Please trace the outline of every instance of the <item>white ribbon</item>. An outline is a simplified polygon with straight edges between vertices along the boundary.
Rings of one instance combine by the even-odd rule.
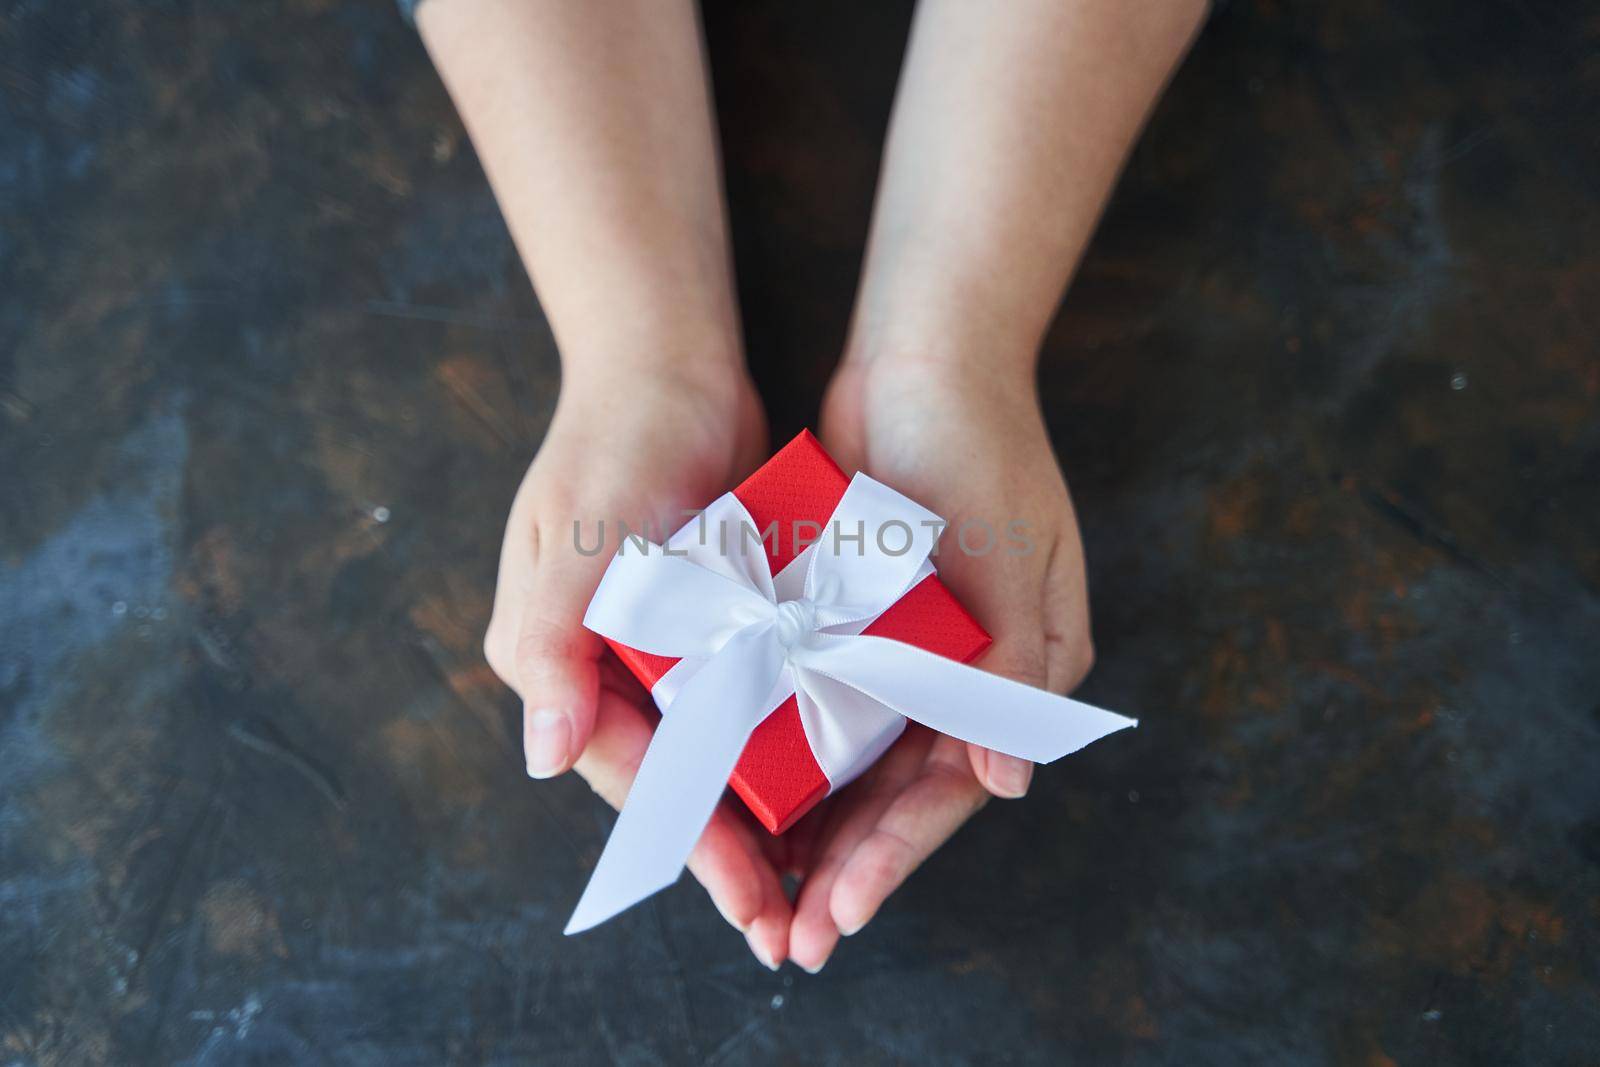
[[[860,752],[863,738],[895,736],[884,729],[885,717],[908,719],[970,743],[1044,764],[1136,722],[1131,719],[979,670],[898,641],[859,633],[932,570],[928,559],[942,523],[932,512],[867,476],[857,474],[840,500],[820,541],[808,549],[809,563],[785,568],[775,582],[753,521],[734,495],[728,493],[662,546],[625,542],[613,558],[585,615],[585,627],[624,645],[691,664],[674,688],[609,840],[565,933],[586,931],[676,881],[711,815],[754,728],[793,695],[820,763],[825,751],[854,754],[847,764],[823,767],[836,787],[880,754]]]

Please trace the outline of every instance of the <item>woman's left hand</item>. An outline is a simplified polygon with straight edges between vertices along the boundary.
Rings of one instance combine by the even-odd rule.
[[[831,385],[822,418],[822,441],[846,471],[860,469],[906,493],[949,521],[936,561],[941,579],[991,632],[995,642],[976,666],[1065,695],[1085,678],[1093,661],[1082,545],[1067,487],[1048,441],[1032,381],[993,373],[973,376],[947,366],[846,360]],[[1020,798],[1030,786],[1033,764],[914,726],[865,775],[811,812],[787,834],[787,870],[803,879],[789,936],[789,957],[812,973],[821,968],[841,937],[860,930],[913,871],[992,796]]]

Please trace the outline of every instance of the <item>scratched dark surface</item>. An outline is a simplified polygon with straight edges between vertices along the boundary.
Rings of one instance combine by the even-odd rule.
[[[0,18],[0,1061],[7,1064],[876,1063],[1589,1063],[1600,1058],[1600,18],[1584,3],[1237,2],[1217,15],[1153,120],[1047,346],[1043,378],[1049,418],[1086,526],[1100,658],[1086,697],[1142,716],[1144,726],[1040,775],[1028,801],[987,808],[818,976],[762,971],[690,881],[581,940],[558,934],[611,820],[579,780],[533,784],[521,774],[513,704],[478,659],[504,511],[548,420],[558,384],[552,344],[468,144],[418,42],[385,1],[291,3],[3,3]],[[709,11],[751,354],[780,438],[808,422],[842,338],[908,7],[726,3]]]

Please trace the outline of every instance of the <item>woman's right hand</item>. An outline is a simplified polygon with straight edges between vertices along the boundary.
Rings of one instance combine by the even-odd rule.
[[[503,543],[494,606],[483,647],[490,666],[523,699],[525,755],[529,776],[546,779],[574,768],[611,805],[620,809],[653,732],[655,716],[648,694],[582,623],[583,614],[617,545],[619,520],[658,539],[687,521],[684,515],[731,488],[766,458],[766,426],[759,399],[743,370],[711,375],[656,366],[588,373],[565,382],[552,424],[513,501]],[[756,957],[773,970],[785,957],[792,910],[768,853],[770,841],[747,815],[720,806],[688,864],[725,918],[744,933]],[[603,549],[594,551],[601,520],[606,524]]]

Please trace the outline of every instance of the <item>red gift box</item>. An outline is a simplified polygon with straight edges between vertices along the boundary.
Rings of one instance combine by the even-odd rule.
[[[761,532],[778,522],[778,535],[763,541],[771,572],[776,575],[806,547],[791,535],[796,523],[823,530],[850,481],[809,431],[804,431],[733,491]],[[830,792],[830,783],[814,756],[803,727],[795,697],[791,697],[754,730],[728,782],[768,831],[781,834]],[[991,637],[933,574],[923,579],[861,632],[869,635],[895,639],[961,662],[970,662],[990,646]],[[647,688],[652,688],[679,660],[652,655],[606,639],[619,658]]]

